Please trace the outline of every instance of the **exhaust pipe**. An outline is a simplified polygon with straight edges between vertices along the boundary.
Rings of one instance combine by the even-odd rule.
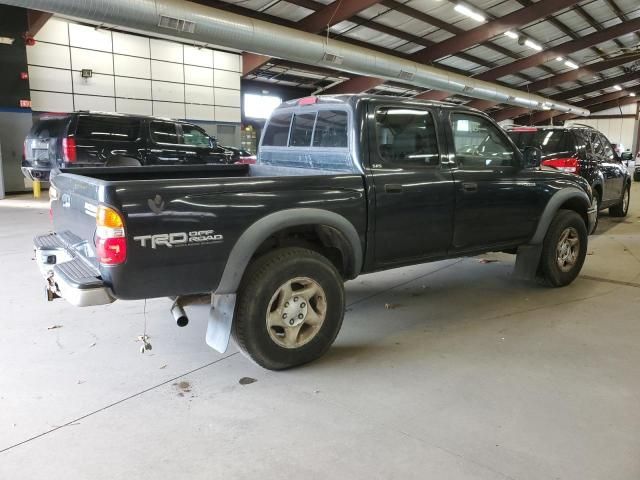
[[[188,325],[189,321],[188,317],[185,312],[183,308],[177,300],[171,308],[171,313],[178,327],[184,327]]]

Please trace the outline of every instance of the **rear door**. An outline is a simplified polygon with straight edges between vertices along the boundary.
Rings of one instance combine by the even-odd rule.
[[[443,256],[451,243],[454,195],[452,174],[445,156],[439,146],[439,141],[443,136],[437,117],[438,110],[416,105],[406,106],[372,102],[369,106],[369,145],[370,173],[375,195],[375,265],[379,268],[395,263],[400,264],[424,258]]]
[[[602,134],[595,130],[588,130],[589,134],[593,153],[597,162],[598,168],[602,174],[604,183],[603,187],[602,204],[604,206],[614,203],[620,196],[621,188],[618,186],[619,180],[616,176],[616,170],[613,157],[615,157],[609,144]],[[608,153],[606,146],[611,153],[611,157]]]
[[[214,142],[204,130],[193,125],[185,124],[180,124],[182,136],[182,149],[184,156],[185,164],[191,164],[224,163],[222,154],[218,152]]]
[[[180,143],[180,133],[178,129],[178,125],[174,122],[161,120],[153,120],[149,122],[149,136],[150,142],[148,151],[146,164],[159,165],[176,165],[185,163],[185,154]]]
[[[140,118],[110,115],[82,114],[77,116],[75,127],[76,165],[101,165],[115,157],[126,157],[142,159],[143,149],[138,148],[141,142],[141,122]]]
[[[485,116],[465,111],[451,111],[448,123],[451,157],[455,162],[453,173],[455,184],[455,213],[453,243],[453,252],[473,251],[491,246],[511,245],[530,237],[535,227],[540,211],[542,192],[538,191],[537,185],[531,177],[531,172],[523,168],[520,154],[502,130]]]
[[[610,196],[609,200],[614,204],[621,198],[625,179],[625,169],[611,145],[609,141],[602,133],[598,132],[597,134],[600,139],[603,148],[602,169]]]

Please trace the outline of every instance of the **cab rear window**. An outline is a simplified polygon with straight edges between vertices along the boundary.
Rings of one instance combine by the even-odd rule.
[[[320,110],[317,111],[293,114],[289,112],[275,113],[270,119],[264,134],[262,142],[262,146],[302,147],[346,148],[348,144],[348,113],[343,110]]]
[[[141,122],[139,119],[123,117],[97,116],[79,116],[76,131],[76,137],[97,140],[124,141],[134,141],[139,137]]]

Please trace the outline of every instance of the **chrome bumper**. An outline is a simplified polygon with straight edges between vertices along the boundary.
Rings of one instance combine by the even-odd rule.
[[[36,180],[48,182],[50,179],[50,170],[43,170],[31,167],[24,167],[24,166],[20,168],[22,172],[25,177],[30,180]]]
[[[63,298],[74,306],[92,306],[112,303],[115,299],[111,291],[101,280],[98,270],[77,254],[56,234],[50,234],[37,237],[34,240],[35,258],[39,268],[46,281],[46,292],[47,300],[52,301],[57,298]]]

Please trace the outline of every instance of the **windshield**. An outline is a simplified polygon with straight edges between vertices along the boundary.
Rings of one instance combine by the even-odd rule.
[[[517,146],[521,150],[529,146],[540,148],[545,156],[546,155],[573,150],[573,143],[571,140],[571,136],[568,131],[556,129],[539,129],[534,131],[520,131],[516,130],[508,132],[511,138]]]

